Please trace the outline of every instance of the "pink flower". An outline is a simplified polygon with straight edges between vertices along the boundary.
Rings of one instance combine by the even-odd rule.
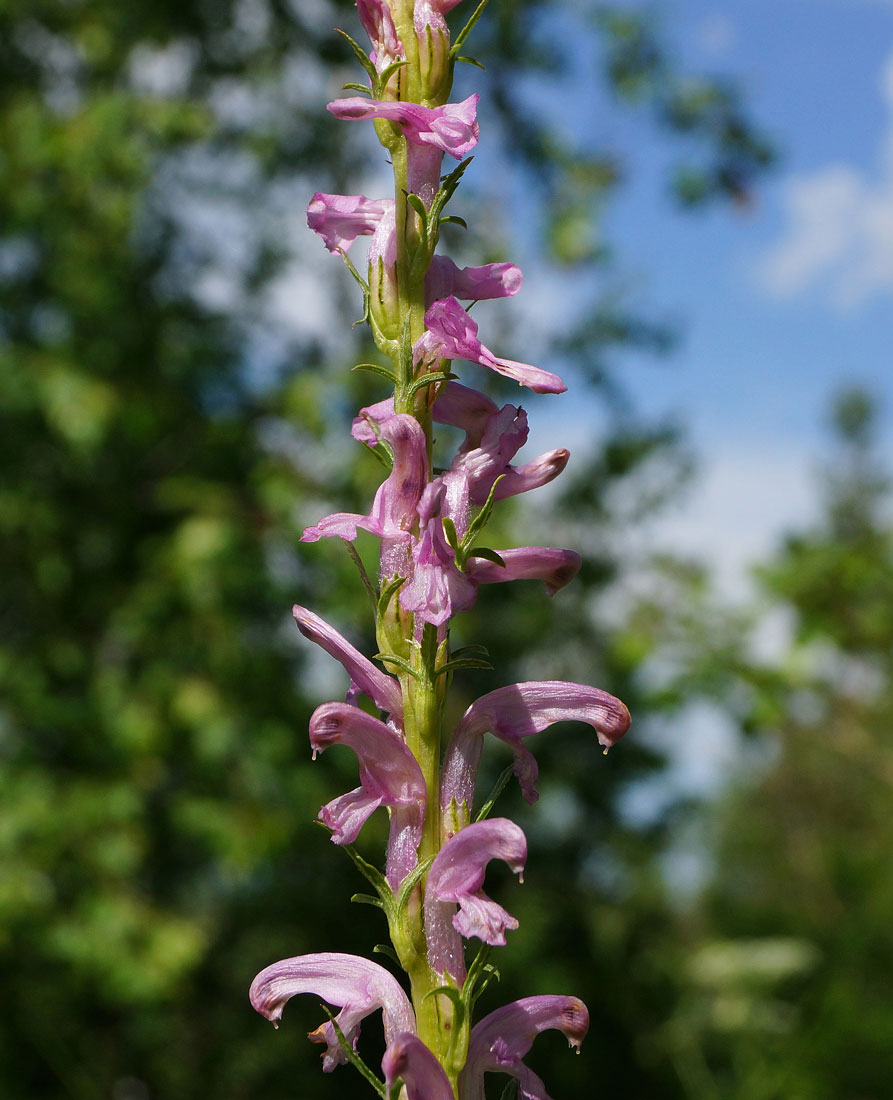
[[[460,103],[447,103],[439,107],[428,108],[411,102],[375,100],[357,96],[334,100],[326,106],[335,117],[345,120],[386,119],[400,126],[406,139],[416,145],[430,146],[450,155],[458,160],[467,155],[477,144],[479,129],[476,119],[476,106],[480,96],[473,94]]]
[[[386,540],[408,540],[410,528],[416,523],[416,509],[427,480],[427,453],[424,432],[416,420],[408,414],[391,414],[369,429],[369,436],[363,440],[373,447],[380,438],[390,446],[393,456],[393,466],[390,474],[377,491],[369,516],[349,513],[333,513],[304,531],[301,542],[314,542],[324,537],[338,537],[346,541],[354,541],[360,528]]]
[[[465,567],[466,574],[474,584],[503,582],[526,579],[542,580],[545,584],[548,594],[553,595],[573,579],[581,568],[582,560],[574,551],[540,547],[522,547],[505,550],[499,548],[496,552],[504,562],[504,567],[483,558],[469,557]]]
[[[555,1029],[563,1032],[572,1048],[578,1049],[589,1028],[589,1014],[583,1002],[574,997],[545,995],[523,998],[494,1011],[485,1017],[472,1029],[466,1063],[459,1079],[459,1093],[463,1100],[484,1100],[484,1074],[489,1071],[506,1073],[516,1078],[519,1088],[519,1100],[550,1100],[543,1081],[522,1062],[537,1035],[545,1030]]]
[[[386,1049],[382,1064],[388,1096],[398,1080],[403,1080],[407,1100],[454,1100],[454,1093],[444,1070],[431,1051],[412,1033],[404,1033],[397,1036]]]
[[[479,698],[467,709],[450,740],[443,766],[442,781],[442,807],[446,816],[454,799],[460,816],[470,813],[484,734],[488,731],[511,746],[514,752],[514,770],[526,801],[533,803],[538,797],[536,782],[538,774],[536,760],[523,743],[524,739],[561,721],[579,721],[587,723],[595,730],[599,743],[607,749],[623,736],[630,724],[629,712],[622,702],[603,690],[572,682],[547,681],[518,683],[497,689]]]
[[[397,35],[388,3],[383,0],[356,0],[360,21],[370,40],[373,48],[370,56],[379,74],[392,63],[403,56],[403,47]]]
[[[434,302],[425,315],[426,332],[417,340],[413,350],[416,364],[427,361],[463,359],[483,365],[540,393],[562,393],[568,388],[557,375],[525,363],[498,358],[478,340],[476,324],[453,295]]]
[[[390,1043],[397,1035],[407,1032],[414,1033],[416,1025],[412,1007],[403,989],[391,974],[378,964],[354,955],[329,952],[299,956],[274,963],[259,973],[251,984],[249,996],[252,1006],[275,1025],[281,1018],[284,1006],[291,997],[300,993],[311,993],[342,1009],[335,1018],[346,1039],[355,1048],[362,1020],[376,1010],[382,1009],[386,1041]],[[346,1060],[331,1022],[327,1022],[308,1035],[312,1041],[326,1044],[322,1070],[329,1073]]]
[[[353,750],[359,760],[361,787],[333,800],[321,809],[319,817],[332,831],[332,841],[337,844],[353,844],[362,826],[379,806],[389,807],[390,825],[386,877],[394,890],[417,863],[417,849],[421,840],[425,814],[426,785],[417,761],[398,733],[361,709],[346,703],[330,702],[315,709],[310,721],[309,734],[314,756],[334,744],[342,744]]]
[[[495,263],[474,267],[459,268],[448,256],[434,256],[426,276],[425,285],[426,299],[429,303],[451,296],[464,300],[473,301],[509,297],[514,295],[520,290],[524,275],[516,265],[506,262]]]
[[[494,858],[503,859],[515,873],[522,873],[527,853],[526,839],[521,829],[507,818],[492,818],[469,825],[447,840],[431,867],[425,892],[425,922],[429,964],[436,973],[449,972],[460,984],[464,979],[464,957],[456,933],[466,938],[476,937],[491,945],[505,945],[505,930],[518,928],[518,921],[484,893],[482,888],[487,864]]]
[[[387,211],[393,211],[394,203],[392,199],[372,200],[362,195],[351,196],[316,193],[307,208],[308,226],[322,238],[328,250],[334,254],[347,250],[357,236],[373,234]]]
[[[337,631],[318,616],[299,605],[294,605],[293,615],[300,632],[344,666],[349,675],[352,690],[357,690],[368,696],[380,710],[388,713],[396,722],[402,722],[403,713],[402,696],[399,681],[375,666]]]

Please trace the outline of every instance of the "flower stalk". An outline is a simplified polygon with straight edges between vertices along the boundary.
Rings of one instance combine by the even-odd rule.
[[[606,751],[630,725],[625,705],[601,689],[560,681],[509,684],[476,700],[453,730],[444,730],[444,707],[453,673],[488,666],[478,650],[450,653],[452,619],[475,604],[480,585],[536,579],[553,595],[575,577],[581,563],[574,551],[547,547],[492,548],[486,544],[485,527],[498,501],[545,485],[562,472],[570,456],[561,448],[519,466],[511,463],[527,438],[527,413],[458,382],[453,369],[459,361],[489,369],[536,393],[560,394],[567,388],[557,374],[497,355],[483,344],[463,302],[512,296],[521,288],[521,271],[507,262],[462,269],[437,251],[442,220],[461,220],[445,213],[479,138],[476,94],[457,104],[449,99],[456,54],[445,18],[462,0],[357,0],[359,20],[370,41],[368,51],[345,34],[369,80],[327,106],[336,119],[372,122],[394,170],[393,198],[315,194],[308,205],[308,224],[333,254],[340,254],[361,286],[373,340],[389,364],[363,364],[393,385],[393,393],[360,411],[351,428],[354,438],[380,456],[389,470],[367,514],[333,513],[304,530],[303,542],[337,538],[348,545],[375,608],[376,655],[371,659],[311,610],[294,607],[299,631],[343,666],[349,679],[344,700],[320,704],[309,722],[314,757],[333,744],[347,745],[356,755],[361,785],[321,807],[319,817],[375,891],[355,897],[384,911],[396,959],[406,974],[410,996],[392,973],[367,960],[334,953],[301,956],[268,966],[257,975],[249,994],[255,1009],[277,1023],[290,996],[311,991],[340,1010],[309,1037],[325,1045],[324,1072],[350,1061],[388,1100],[481,1100],[484,1072],[509,1073],[529,1100],[548,1100],[544,1085],[521,1060],[540,1030],[558,1027],[578,1047],[589,1023],[583,1002],[563,995],[527,998],[498,1009],[474,1026],[474,1004],[494,974],[486,956],[519,922],[484,891],[487,864],[500,858],[520,877],[527,854],[526,838],[516,823],[490,815],[495,793],[474,818],[477,770],[487,733],[512,747],[515,772],[527,802],[536,801],[537,765],[525,741],[561,720],[588,723]],[[389,815],[390,831],[383,873],[351,848],[367,819],[381,809]],[[387,1045],[379,1078],[356,1051],[361,1020],[381,1010]],[[435,473],[432,452],[434,423],[452,425],[465,435],[448,469]],[[368,578],[353,545],[362,531],[380,540],[379,577]],[[347,254],[360,236],[370,237],[366,278]],[[464,42],[487,3],[480,0],[456,40]],[[482,948],[468,965],[464,946],[475,938]],[[459,163],[444,174],[444,155]]]

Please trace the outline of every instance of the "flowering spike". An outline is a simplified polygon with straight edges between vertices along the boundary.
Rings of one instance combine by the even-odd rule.
[[[346,1039],[355,1047],[361,1021],[376,1010],[382,1009],[386,1039],[391,1042],[399,1033],[416,1031],[415,1017],[409,1001],[396,979],[381,966],[358,956],[339,953],[320,953],[295,957],[272,964],[259,973],[251,984],[249,995],[252,1006],[274,1024],[280,1020],[284,1006],[290,998],[300,993],[313,993],[342,1010],[335,1018]],[[326,1022],[308,1036],[313,1041],[327,1044],[323,1059],[323,1070],[328,1073],[346,1060],[331,1022]]]

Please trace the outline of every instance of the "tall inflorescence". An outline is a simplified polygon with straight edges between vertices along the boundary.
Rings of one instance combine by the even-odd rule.
[[[357,756],[360,786],[323,806],[318,816],[373,886],[410,992],[380,964],[340,952],[304,955],[274,963],[256,976],[249,993],[255,1009],[276,1023],[291,996],[309,991],[340,1010],[309,1036],[324,1046],[324,1072],[350,1060],[387,1100],[483,1100],[485,1072],[512,1074],[523,1098],[549,1100],[543,1083],[522,1061],[537,1033],[559,1028],[576,1048],[588,1030],[587,1008],[573,995],[532,996],[513,1002],[472,1023],[476,1000],[493,974],[487,955],[519,922],[482,890],[488,861],[499,858],[520,875],[527,855],[524,833],[509,819],[489,816],[492,798],[475,814],[476,775],[486,733],[506,742],[514,753],[513,769],[528,803],[537,799],[537,766],[526,739],[560,720],[589,723],[606,751],[629,727],[626,706],[605,691],[568,681],[525,682],[501,687],[474,701],[442,744],[444,701],[453,671],[482,664],[478,652],[450,650],[450,625],[455,615],[472,607],[481,584],[540,578],[551,595],[574,578],[581,561],[573,551],[543,547],[489,548],[480,538],[496,502],[546,484],[563,471],[569,454],[561,448],[519,466],[511,463],[528,435],[526,412],[508,403],[500,408],[485,395],[458,382],[452,367],[461,360],[498,372],[537,393],[563,393],[562,379],[537,367],[496,356],[481,341],[464,302],[512,296],[521,288],[522,272],[510,262],[462,268],[436,250],[445,212],[478,140],[477,95],[456,103],[448,101],[458,51],[487,2],[482,0],[452,44],[445,17],[461,0],[357,0],[360,21],[372,44],[368,52],[345,34],[368,77],[368,85],[348,85],[358,93],[327,105],[336,119],[371,120],[394,168],[393,198],[314,194],[307,221],[332,253],[340,255],[361,287],[372,338],[389,365],[369,365],[393,386],[393,395],[359,411],[351,433],[390,467],[367,514],[333,513],[304,531],[303,542],[337,537],[351,546],[361,529],[381,540],[378,581],[361,574],[374,599],[378,665],[308,608],[293,608],[299,631],[345,667],[351,683],[344,702],[324,702],[311,716],[309,735],[314,756],[334,744],[348,745]],[[383,873],[362,859],[351,845],[377,808],[386,807],[391,825]],[[380,1076],[361,1060],[355,1047],[362,1020],[382,1011],[386,1046]],[[432,460],[433,424],[451,425],[465,435],[448,469],[435,475]],[[361,234],[371,237],[366,278],[352,264],[347,252]],[[465,940],[482,941],[470,964],[466,961]],[[442,176],[444,155],[459,163]]]

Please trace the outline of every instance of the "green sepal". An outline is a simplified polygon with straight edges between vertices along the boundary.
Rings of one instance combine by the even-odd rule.
[[[427,386],[444,382],[460,377],[450,371],[438,371],[426,374],[414,382],[409,388],[408,392],[411,397],[420,389]]]
[[[489,0],[480,0],[480,2],[462,29],[454,40],[450,53],[451,60],[458,60],[458,50],[466,39],[482,14]]]
[[[435,856],[431,856],[422,861],[410,872],[406,875],[401,884],[396,899],[396,905],[398,913],[404,909],[408,903],[412,892],[433,864]]]
[[[481,655],[485,657],[489,657],[489,652],[486,646],[478,643],[473,643],[459,648],[453,651],[453,658],[464,657],[473,653]]]
[[[399,590],[405,582],[406,578],[397,576],[391,581],[381,590],[378,601],[378,616],[380,617],[385,614],[392,598]]]
[[[438,225],[443,210],[454,194],[464,173],[474,158],[470,156],[464,160],[450,173],[441,179],[441,185],[432,202],[429,214],[432,223]]]
[[[398,1077],[391,1087],[387,1100],[400,1100],[401,1091],[403,1087],[403,1079]]]
[[[342,86],[343,90],[354,90],[371,97],[371,91],[368,86],[353,82],[347,82]]]
[[[489,520],[493,509],[496,488],[500,482],[506,475],[502,474],[495,479],[487,499],[477,516],[470,523],[464,539],[462,549],[463,555],[467,556],[475,538]]]
[[[382,906],[390,918],[394,905],[394,895],[387,881],[382,873],[362,857],[351,844],[339,845],[350,857],[359,871],[373,887],[381,900]]]
[[[420,218],[423,226],[423,232],[426,228],[428,219],[428,211],[419,195],[414,192],[403,191],[407,202]]]
[[[357,59],[369,76],[373,83],[378,79],[378,75],[374,65],[368,55],[356,41],[346,32],[339,28],[335,28],[336,33],[342,36],[350,45]]]
[[[514,769],[513,765],[509,765],[503,771],[498,778],[486,800],[475,818],[475,822],[481,821],[488,817],[495,803],[499,796],[505,788],[511,777]]]
[[[411,676],[418,681],[420,677],[417,671],[411,667],[407,661],[398,656],[388,654],[376,653],[373,657],[374,660],[378,660],[384,663],[393,664],[405,673]]]
[[[480,669],[491,670],[495,667],[486,660],[474,658],[461,658],[448,661],[436,670],[435,676],[439,676],[446,673],[450,673],[459,669]]]
[[[447,215],[439,218],[440,224],[457,224],[467,231],[468,225],[464,218],[457,215]]]
[[[379,908],[384,908],[383,902],[380,899],[367,894],[358,893],[351,896],[350,901],[355,903],[372,905]]]
[[[485,72],[485,66],[475,59],[468,56],[458,55],[451,59],[455,62],[460,62],[467,63],[476,67]]]
[[[381,954],[384,955],[396,963],[397,965],[403,967],[395,950],[391,945],[381,944],[377,944],[372,949],[373,953]]]
[[[505,569],[506,564],[503,558],[495,551],[489,548],[483,547],[474,547],[465,554],[466,559],[472,557],[482,558],[491,562]]]
[[[321,1006],[331,1022],[340,1046],[346,1058],[371,1085],[383,1100],[387,1100],[387,1091],[384,1082],[379,1079],[356,1052],[347,1040],[334,1015],[326,1005],[322,1004]]]
[[[442,518],[443,529],[447,542],[451,548],[458,553],[460,549],[460,543],[454,521],[448,515]]]
[[[370,363],[360,363],[355,365],[352,369],[354,371],[364,370],[378,375],[385,378],[393,385],[395,381],[395,375],[390,369],[381,365]]]
[[[382,99],[388,82],[393,74],[408,63],[405,59],[393,61],[377,78],[375,82],[376,93],[375,98]]]

